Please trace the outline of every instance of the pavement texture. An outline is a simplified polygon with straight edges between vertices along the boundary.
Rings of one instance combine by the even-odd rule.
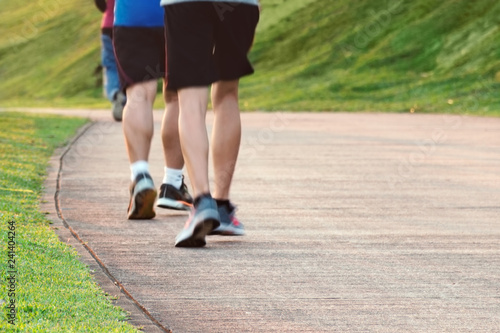
[[[146,221],[126,220],[130,174],[120,123],[113,122],[109,112],[73,111],[74,115],[89,116],[93,121],[72,144],[54,156],[47,182],[47,198],[59,237],[77,248],[94,273],[99,284],[108,292],[120,296],[116,303],[132,313],[130,322],[148,332],[400,332],[500,332],[500,119],[441,115],[354,113],[242,113],[243,139],[232,191],[232,199],[239,207],[237,215],[246,227],[247,235],[243,237],[209,236],[205,249],[174,248],[175,235],[183,228],[187,213],[157,209],[157,218]],[[155,135],[150,160],[152,175],[159,188],[163,175],[163,160],[160,136],[160,112],[155,112]],[[57,205],[63,222],[54,210],[54,195],[57,191]],[[207,122],[209,129],[213,116],[209,112]]]

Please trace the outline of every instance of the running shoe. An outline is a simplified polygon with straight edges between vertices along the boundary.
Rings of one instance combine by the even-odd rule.
[[[112,115],[115,121],[121,121],[123,116],[123,111],[126,100],[126,96],[123,92],[119,91],[115,95],[112,102]]]
[[[202,247],[206,245],[205,236],[212,230],[218,228],[220,221],[216,203],[210,195],[203,195],[196,199],[192,208],[188,219],[183,230],[176,236],[175,247]]]
[[[160,192],[159,197],[157,202],[157,206],[163,208],[167,209],[182,210],[189,210],[193,204],[193,200],[191,196],[188,191],[187,187],[183,181],[180,189],[178,189],[173,186],[169,184],[162,184],[160,188]]]
[[[241,236],[245,234],[245,230],[243,224],[235,217],[236,207],[230,203],[226,204],[217,205],[218,212],[220,217],[220,226],[212,230],[209,234],[210,235],[238,236]]]
[[[128,219],[151,219],[155,217],[154,205],[156,200],[157,192],[152,179],[148,173],[140,173],[135,179],[130,186],[130,201],[128,209]]]

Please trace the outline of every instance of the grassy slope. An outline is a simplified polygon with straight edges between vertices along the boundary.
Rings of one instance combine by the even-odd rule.
[[[499,28],[500,4],[489,0],[470,1],[466,0],[385,0],[335,1],[313,0],[262,0],[263,10],[257,37],[251,56],[257,71],[255,75],[244,80],[241,88],[244,109],[337,110],[383,110],[407,112],[411,109],[417,112],[446,112],[480,114],[500,114],[500,100],[495,94],[500,76],[500,61]],[[39,0],[36,6],[26,4],[15,10],[14,0],[3,0],[0,4],[0,28],[14,31],[15,23],[26,26],[25,17],[31,18],[38,30],[31,42],[15,42],[14,52],[9,51],[8,43],[13,43],[12,34],[0,34],[0,72],[6,79],[0,82],[0,105],[25,104],[36,98],[39,103],[63,105],[67,104],[106,105],[100,97],[100,91],[91,72],[99,58],[98,28],[99,14],[90,3],[82,4],[74,0],[62,2],[56,9],[46,10],[47,22],[36,19],[34,8],[50,0]],[[12,65],[13,59],[23,59],[21,64]],[[26,67],[27,55],[31,54],[30,65]],[[65,17],[63,12],[71,12],[71,18]],[[62,65],[54,65],[63,60]]]
[[[280,23],[258,36],[252,55],[258,74],[246,80],[243,94],[250,108],[278,109],[349,110],[390,110],[407,112],[412,108],[425,112],[447,112],[485,114],[499,114],[500,100],[495,93],[499,85],[495,79],[500,68],[500,45],[496,42],[500,37],[499,26],[500,4],[488,0],[468,1],[434,1],[430,0],[394,1],[317,1],[289,17],[293,24]]]
[[[33,3],[22,3],[11,0],[1,0],[0,5],[0,73],[2,79],[0,83],[0,104],[36,105],[65,104],[68,98],[74,102],[92,105],[102,101],[102,94],[92,70],[100,63],[100,45],[99,34],[100,14],[91,1],[39,0]]]
[[[0,303],[4,303],[0,308],[0,332],[138,332],[123,320],[128,317],[121,309],[115,308],[93,280],[87,268],[78,259],[76,251],[60,241],[51,229],[45,216],[38,209],[47,162],[56,147],[60,145],[87,120],[49,116],[25,115],[18,113],[0,113],[0,262]],[[16,282],[16,293],[17,319],[14,326],[7,322],[7,306],[10,299],[7,288],[8,255],[7,251],[9,224],[15,221],[15,266],[17,271]]]

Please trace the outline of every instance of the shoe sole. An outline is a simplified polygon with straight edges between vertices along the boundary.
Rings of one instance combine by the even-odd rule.
[[[157,206],[161,208],[167,209],[182,210],[190,210],[191,206],[193,205],[182,201],[177,201],[172,199],[164,198],[159,198],[157,202]]]
[[[230,236],[243,236],[245,235],[245,231],[240,229],[234,228],[231,226],[221,230],[214,230],[209,233],[209,235],[213,235]]]
[[[204,247],[206,243],[205,237],[214,229],[218,228],[220,225],[220,221],[215,217],[219,213],[215,210],[207,212],[202,216],[198,217],[200,221],[196,223],[192,233],[188,230],[184,230],[177,236],[176,240],[175,247]],[[216,215],[214,215],[214,211]]]
[[[156,214],[154,210],[154,206],[157,194],[156,189],[147,188],[138,191],[138,193],[134,195],[131,201],[131,206],[129,210],[128,219],[150,219],[155,218]]]

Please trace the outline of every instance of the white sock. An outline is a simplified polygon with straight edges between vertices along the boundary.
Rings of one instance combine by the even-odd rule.
[[[133,182],[137,176],[138,175],[142,173],[148,173],[149,175],[149,165],[147,161],[142,160],[134,162],[130,165],[131,173],[131,178]]]
[[[183,178],[183,170],[181,169],[173,169],[165,167],[164,168],[165,172],[164,174],[163,183],[171,185],[178,189],[181,187]]]

